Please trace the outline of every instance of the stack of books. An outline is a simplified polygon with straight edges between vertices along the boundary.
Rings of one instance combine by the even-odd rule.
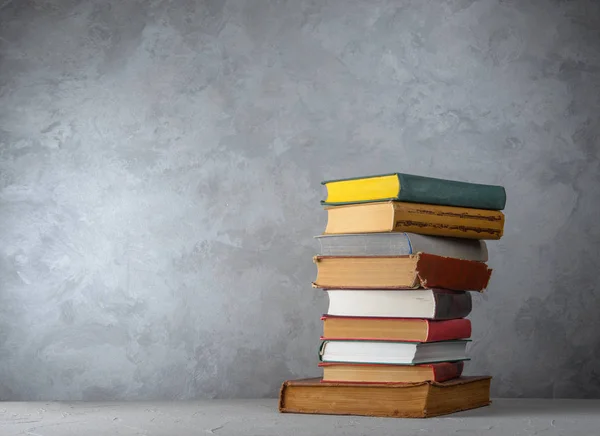
[[[483,292],[491,278],[491,270],[487,266],[488,254],[485,239],[500,239],[503,233],[506,195],[503,187],[437,179],[406,174],[385,175],[323,182],[327,188],[327,199],[322,202],[328,214],[327,226],[323,235],[317,237],[320,244],[320,254],[314,258],[318,271],[314,286],[327,292],[329,299],[328,313],[323,316],[323,335],[319,354],[323,378],[285,381],[280,392],[280,412],[410,417],[434,416],[489,405],[490,376],[467,377],[462,375],[468,341],[471,335],[471,322],[466,318],[472,310],[471,291]]]

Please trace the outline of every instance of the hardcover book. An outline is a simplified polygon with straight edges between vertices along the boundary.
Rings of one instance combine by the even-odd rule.
[[[388,174],[346,179],[329,180],[321,183],[327,187],[327,197],[323,204],[334,205],[353,203],[394,200],[409,202],[465,207],[479,209],[500,210],[504,209],[506,201],[506,193],[504,188],[500,186],[471,183],[400,173]]]
[[[323,378],[322,383],[330,382],[335,383],[412,383],[428,381],[432,381],[441,382],[453,379],[461,376],[464,366],[464,362],[448,362],[410,366],[404,365],[366,364],[324,363],[323,362],[318,365],[323,368]]]
[[[319,355],[321,362],[382,364],[415,365],[428,363],[453,362],[467,360],[466,351],[466,346],[469,340],[458,340],[422,343],[391,341],[328,340],[322,343]]]
[[[414,383],[386,384],[322,383],[320,379],[289,380],[282,384],[279,397],[279,412],[287,413],[372,416],[378,417],[427,418],[486,406],[490,404],[490,377],[463,377],[439,383],[431,381]]]
[[[503,213],[498,211],[402,202],[381,202],[330,207],[326,208],[328,219],[324,234],[341,234],[405,232],[436,236],[473,239],[484,239],[496,240],[502,238],[505,218]]]
[[[317,277],[314,283],[315,287],[330,289],[397,289],[440,288],[459,291],[482,291],[487,287],[492,271],[484,263],[424,254],[401,256],[373,256],[353,257],[319,256],[314,258],[317,268]]]
[[[396,233],[333,234],[315,236],[320,245],[320,254],[324,256],[383,256],[406,255],[421,253],[431,254],[446,257],[484,262],[488,261],[488,253],[486,243],[482,240],[432,236],[401,232]]]
[[[442,321],[434,321],[427,319],[390,318],[380,317],[353,317],[324,315],[322,319],[323,323],[323,340],[366,340],[420,342],[433,342],[471,338],[471,322],[467,319],[454,319]],[[342,298],[344,293],[348,293],[353,291],[341,291]],[[388,295],[391,291],[382,291]],[[403,290],[398,293],[405,293]]]
[[[472,302],[471,295],[467,292],[459,292],[439,289],[399,290],[380,290],[372,289],[366,290],[326,289],[329,299],[328,311],[326,316],[345,317],[378,318],[417,318],[437,320],[448,320],[467,317],[472,309]]]

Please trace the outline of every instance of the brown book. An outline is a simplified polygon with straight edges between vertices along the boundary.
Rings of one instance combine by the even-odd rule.
[[[323,368],[323,378],[322,383],[332,382],[343,383],[368,383],[385,384],[411,383],[429,381],[441,382],[457,378],[461,376],[464,366],[464,362],[444,362],[431,364],[415,365],[356,364],[336,363],[329,363],[323,362],[318,365]]]
[[[314,286],[326,289],[397,289],[440,288],[459,291],[464,290],[482,291],[486,288],[491,276],[491,270],[483,263],[420,253],[416,255],[394,256],[359,256],[353,257],[331,256],[317,256],[313,259],[317,266],[318,272]]]
[[[409,232],[426,235],[432,235],[476,239],[500,239],[503,233],[504,222],[505,216],[499,211],[415,203],[395,202],[385,202],[381,203],[369,203],[327,207],[328,219],[325,234],[342,234],[388,232]]]
[[[279,411],[283,413],[291,413],[368,416],[385,417],[427,418],[490,405],[490,377],[484,377],[462,377],[444,382],[425,382],[398,384],[363,384],[341,383],[324,383],[319,379],[290,380],[283,383],[279,398]]]

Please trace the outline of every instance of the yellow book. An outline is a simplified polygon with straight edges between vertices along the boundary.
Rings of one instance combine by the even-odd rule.
[[[360,204],[326,207],[328,218],[325,234],[341,234],[391,232],[410,232],[419,234],[476,239],[500,239],[503,233],[504,221],[504,214],[499,211],[403,202],[376,202]]]
[[[506,199],[506,192],[502,186],[488,185],[434,178],[401,173],[388,174],[347,179],[330,180],[321,183],[327,187],[327,199],[321,203],[328,205],[337,205],[390,200],[415,203],[433,204],[480,209],[501,210],[505,207]]]

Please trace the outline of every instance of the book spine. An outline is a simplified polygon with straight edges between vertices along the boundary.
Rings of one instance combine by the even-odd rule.
[[[440,292],[433,289],[433,294],[435,301],[435,309],[434,320],[446,320],[463,318],[469,315],[472,309],[472,302],[471,295],[467,292],[462,293]]]
[[[491,277],[492,270],[487,267],[485,263],[463,260],[426,254],[420,254],[416,266],[416,270],[418,278],[422,287],[427,288],[438,288],[461,291],[473,290],[482,292],[487,286]]]
[[[472,332],[471,323],[468,319],[451,319],[453,320],[441,321],[427,321],[428,326],[426,342],[431,342],[470,338]]]
[[[284,381],[281,386],[280,388],[278,402],[278,408],[279,412],[283,413],[287,411],[285,403],[286,397],[286,392],[288,385],[288,381]]]
[[[408,202],[434,204],[492,210],[503,210],[506,202],[506,193],[504,187],[498,186],[488,185],[446,180],[400,173],[398,175],[400,183],[400,191],[398,196],[398,200]]]
[[[394,212],[393,227],[392,231],[399,232],[415,233],[424,235],[474,239],[498,239],[502,237],[505,218],[503,212],[478,209],[470,209],[457,207],[403,202],[393,203]]]
[[[457,362],[453,363],[444,363],[436,364],[432,365],[433,373],[434,377],[434,381],[438,382],[442,382],[456,378],[460,377],[462,374],[464,366],[464,362]]]

